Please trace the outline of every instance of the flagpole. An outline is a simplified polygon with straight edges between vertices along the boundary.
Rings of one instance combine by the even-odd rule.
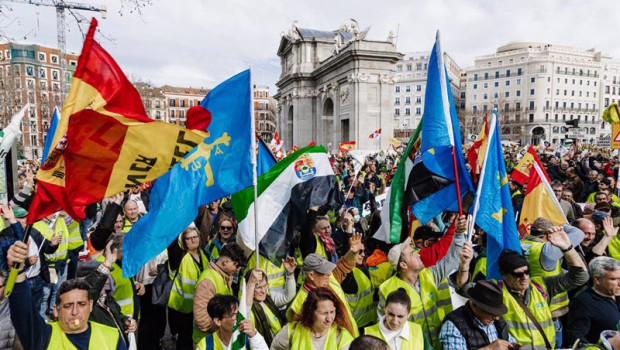
[[[478,186],[476,192],[476,196],[472,216],[472,220],[470,228],[467,235],[467,241],[470,242],[473,237],[473,230],[475,223],[475,221],[479,207],[479,203],[481,192],[483,185],[484,181],[484,177],[486,170],[488,159],[489,150],[492,142],[496,128],[497,117],[494,110],[491,117],[491,123],[489,126],[489,131],[487,137],[486,147],[484,155],[485,156],[481,170],[479,178]]]
[[[252,78],[251,67],[250,69],[250,92],[251,96],[250,103],[251,129],[250,135],[251,137],[252,169],[253,175],[254,205],[254,211],[255,249],[256,268],[259,268],[259,241],[258,237],[259,233],[258,228],[258,214],[257,191],[257,154],[256,149],[257,145],[256,140],[255,119],[254,114],[254,94],[252,86]]]

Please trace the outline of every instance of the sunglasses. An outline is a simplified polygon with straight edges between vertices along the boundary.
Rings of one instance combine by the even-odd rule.
[[[516,278],[521,278],[525,276],[526,275],[530,276],[530,270],[528,269],[525,271],[517,273],[515,272],[510,272],[509,274]]]
[[[233,227],[231,226],[220,226],[220,229],[223,231],[232,231],[233,229]]]

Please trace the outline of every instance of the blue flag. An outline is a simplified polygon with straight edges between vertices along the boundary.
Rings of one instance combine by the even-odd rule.
[[[495,112],[494,111],[489,128],[489,134],[487,144],[488,150],[486,154],[481,173],[474,208],[479,207],[474,215],[475,223],[486,232],[487,240],[487,279],[501,279],[497,262],[499,256],[503,249],[510,249],[521,253],[521,248],[515,218],[505,165],[504,157],[500,137],[500,131]]]
[[[407,188],[415,188],[415,200],[411,200],[413,213],[422,223],[426,223],[445,210],[458,211],[455,176],[455,167],[452,151],[455,154],[461,197],[469,192],[473,194],[473,186],[464,162],[459,123],[441,50],[438,31],[435,44],[429,60],[421,141],[420,153],[413,165],[421,162],[423,166],[414,168]]]
[[[60,114],[57,106],[54,110],[53,116],[48,130],[45,138],[42,156],[41,164],[43,164],[47,158],[49,154],[52,144],[53,139],[60,119]]]
[[[257,176],[259,176],[266,172],[273,167],[276,163],[276,159],[260,137],[258,137],[258,141],[257,164]]]
[[[182,160],[175,165],[169,172],[156,180],[150,196],[150,211],[133,225],[132,229],[126,235],[123,246],[123,276],[134,276],[144,264],[164,250],[198,215],[198,207],[236,192],[252,185],[252,179],[251,124],[253,120],[250,113],[251,94],[250,83],[250,71],[246,70],[222,83],[209,92],[200,104],[211,116],[212,120],[207,129],[209,135]]]

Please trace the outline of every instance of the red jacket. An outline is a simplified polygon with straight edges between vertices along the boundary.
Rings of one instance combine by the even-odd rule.
[[[429,267],[433,266],[446,255],[449,248],[452,242],[454,236],[456,219],[448,229],[443,237],[436,243],[429,247],[423,248],[419,252],[421,260],[425,267]]]

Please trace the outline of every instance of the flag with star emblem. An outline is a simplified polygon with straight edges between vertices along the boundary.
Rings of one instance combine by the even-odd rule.
[[[487,234],[487,278],[500,279],[497,261],[503,249],[509,249],[521,252],[518,233],[511,199],[500,136],[499,126],[497,122],[497,115],[493,111],[489,127],[489,133],[487,141],[486,153],[482,167],[474,204],[473,220]]]

